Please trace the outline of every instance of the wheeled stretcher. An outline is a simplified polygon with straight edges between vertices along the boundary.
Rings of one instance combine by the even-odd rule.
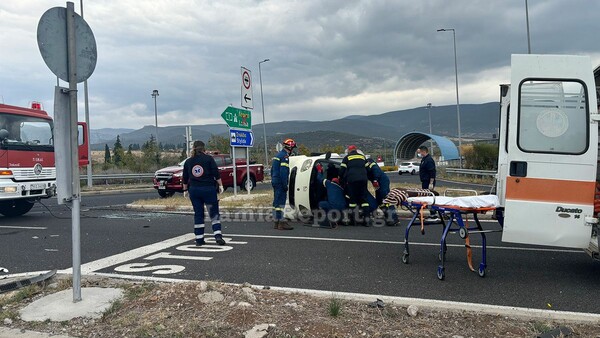
[[[440,261],[437,271],[437,277],[442,281],[445,277],[445,257],[447,249],[446,240],[449,233],[458,233],[461,238],[465,240],[465,246],[467,249],[467,259],[468,265],[471,271],[475,271],[472,262],[472,255],[469,234],[480,233],[482,240],[482,259],[477,271],[480,277],[484,277],[487,265],[486,260],[486,233],[493,232],[498,232],[502,230],[484,230],[478,218],[478,215],[496,211],[499,203],[496,195],[481,195],[458,197],[436,196],[431,195],[424,197],[410,197],[401,204],[413,211],[413,215],[405,231],[404,251],[402,258],[403,263],[408,264],[410,255],[409,244],[409,234],[412,227],[419,222],[421,226],[421,233],[424,234],[424,228],[425,222],[423,213],[425,209],[430,209],[434,211],[439,215],[443,229],[440,244],[440,249],[438,257]],[[501,212],[496,214],[502,226],[502,215]],[[469,225],[468,216],[472,215],[473,222]]]

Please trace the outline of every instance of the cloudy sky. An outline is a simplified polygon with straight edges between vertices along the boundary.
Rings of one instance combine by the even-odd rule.
[[[498,83],[508,83],[510,54],[527,52],[525,0],[386,0],[359,1],[351,0],[145,0],[84,0],[84,16],[94,32],[98,50],[98,62],[95,72],[89,80],[91,125],[93,129],[108,127],[138,128],[154,123],[153,89],[158,89],[159,125],[176,125],[221,123],[220,114],[228,104],[240,105],[240,67],[245,66],[254,73],[255,124],[261,122],[258,62],[266,58],[271,60],[261,65],[267,122],[298,119],[327,120],[354,114],[366,115],[433,104],[455,104],[452,32],[435,32],[439,28],[456,28],[461,103],[480,103],[498,100]],[[65,1],[45,0],[1,0],[0,8],[0,102],[27,106],[31,100],[42,101],[48,111],[52,111],[53,89],[57,79],[44,64],[37,46],[36,31],[39,18],[48,8],[65,5]],[[600,63],[600,47],[597,43],[599,0],[529,0],[531,43],[533,53],[590,55],[594,66]],[[75,0],[75,8],[79,13],[79,1]]]

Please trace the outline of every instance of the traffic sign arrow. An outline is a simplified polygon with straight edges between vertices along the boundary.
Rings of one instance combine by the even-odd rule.
[[[247,102],[252,100],[251,96],[250,98],[246,93],[244,96],[244,101]]]
[[[225,121],[230,128],[245,129],[251,129],[251,112],[248,110],[240,109],[233,107],[229,106],[222,112],[221,116]]]

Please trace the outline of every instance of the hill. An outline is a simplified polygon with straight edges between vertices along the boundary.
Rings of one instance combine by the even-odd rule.
[[[344,145],[351,143],[370,142],[382,142],[376,138],[383,138],[394,144],[403,135],[412,131],[429,132],[429,112],[425,106],[411,109],[387,112],[379,115],[355,115],[333,120],[319,121],[296,120],[292,121],[266,123],[267,138],[268,144],[275,144],[285,135],[300,135],[302,139],[306,135],[306,144],[330,144],[334,142]],[[499,106],[497,102],[479,104],[460,104],[462,137],[466,139],[490,139],[498,127],[498,118]],[[456,105],[431,107],[432,129],[434,134],[452,137],[457,137]],[[150,138],[155,132],[154,126],[146,126],[138,130],[121,130],[120,136],[122,142],[125,147],[131,144],[142,144]],[[184,143],[185,126],[159,127],[158,136],[159,142],[166,144],[179,144]],[[212,134],[227,136],[228,127],[224,124],[192,126],[193,138],[207,141]],[[115,133],[110,134],[103,128],[104,134],[97,134],[96,130],[92,130],[92,140],[100,140],[94,143],[93,149],[101,149],[106,142],[111,147],[116,137]],[[257,124],[253,127],[258,145],[263,142],[262,124]],[[111,135],[107,138],[102,138],[102,135]]]

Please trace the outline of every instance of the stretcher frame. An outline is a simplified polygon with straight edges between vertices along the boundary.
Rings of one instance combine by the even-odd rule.
[[[440,217],[443,230],[440,242],[440,250],[438,256],[440,263],[437,269],[437,277],[441,280],[445,280],[445,257],[447,249],[446,239],[449,233],[458,233],[461,238],[465,240],[465,246],[467,249],[467,257],[468,265],[471,271],[475,271],[472,264],[472,257],[469,234],[480,233],[482,240],[482,259],[477,270],[479,276],[484,277],[486,272],[487,264],[487,244],[486,233],[499,232],[503,230],[484,230],[479,220],[478,215],[496,211],[497,207],[488,207],[470,208],[446,205],[435,205],[435,197],[432,193],[433,200],[432,204],[414,201],[406,201],[401,204],[412,211],[413,215],[405,231],[404,249],[402,260],[403,264],[408,264],[410,255],[409,244],[409,237],[410,229],[414,226],[417,219],[420,215],[421,230],[421,234],[424,234],[424,220],[423,211],[428,208],[436,212]],[[467,216],[472,214],[475,225],[469,226]],[[453,223],[457,226],[453,228]]]

